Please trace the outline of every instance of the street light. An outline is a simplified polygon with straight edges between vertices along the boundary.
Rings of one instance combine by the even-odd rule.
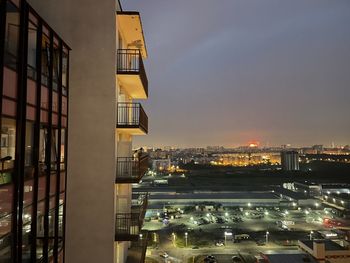
[[[311,241],[313,237],[313,233],[314,233],[311,229],[310,234],[310,239]]]
[[[185,245],[187,248],[188,238],[188,234],[189,233],[185,232]]]
[[[266,231],[266,245],[268,243],[269,233],[269,231]]]
[[[270,214],[268,213],[270,212],[266,211],[264,213],[266,216]]]
[[[251,208],[251,203],[250,202],[247,204],[249,208],[250,206]]]
[[[173,237],[173,242],[175,248],[176,246],[176,235],[173,231],[172,235]]]
[[[226,211],[225,216],[226,217],[228,217],[228,213]]]

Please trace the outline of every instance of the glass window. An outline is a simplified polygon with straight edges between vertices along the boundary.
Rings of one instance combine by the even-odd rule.
[[[20,20],[19,11],[17,7],[9,1],[7,1],[6,19],[5,32],[5,45],[4,64],[8,67],[12,69],[17,70],[18,65],[18,61],[17,57],[19,40],[19,28]]]
[[[44,33],[42,39],[42,84],[46,86],[48,86],[49,77],[50,59],[50,42],[48,36],[47,37]]]
[[[11,215],[7,215],[7,216],[0,217],[0,251],[1,259],[5,262],[11,262]]]
[[[58,46],[59,45],[54,44],[53,51],[53,90],[57,91],[58,90],[58,86],[60,71],[59,73],[60,67],[60,50]],[[54,39],[54,42],[57,42],[57,40],[55,41]]]
[[[43,253],[43,247],[44,227],[44,223],[45,207],[45,203],[44,201],[40,201],[39,203],[38,201],[37,220],[37,252],[36,250],[37,259],[42,259]]]
[[[66,139],[66,131],[65,129],[61,129],[61,138],[60,155],[60,168],[61,170],[65,170],[65,153],[66,141],[65,143]]]
[[[46,127],[45,129],[44,127],[40,129],[39,142],[39,175],[45,175],[46,173],[47,168],[46,165],[46,149],[48,132]]]
[[[25,166],[33,166],[33,162],[34,144],[34,123],[27,120],[26,125],[25,146]]]
[[[28,61],[28,65],[27,76],[32,79],[36,81],[36,72],[37,72],[36,68],[37,44],[37,29],[36,25],[29,21],[28,30]]]
[[[28,262],[29,258],[30,260],[31,250],[31,222],[32,206],[30,205],[31,206],[24,207],[23,214],[23,218],[22,216],[23,221],[22,230],[22,262]]]
[[[58,129],[52,129],[51,146],[51,169],[52,171],[56,171],[57,167],[58,153]]]
[[[8,169],[13,169],[15,156],[16,140],[16,120],[7,118],[2,118],[1,137],[1,145],[0,143],[1,151],[1,156],[0,154],[1,162],[1,168],[4,174]],[[7,178],[8,181],[11,181],[11,178]],[[10,176],[10,173],[5,176]]]
[[[68,51],[65,47],[63,50],[62,61],[62,91],[63,95],[67,96],[68,82]]]

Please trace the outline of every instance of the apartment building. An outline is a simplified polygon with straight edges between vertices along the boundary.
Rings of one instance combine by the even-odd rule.
[[[0,0],[0,61],[1,129],[0,224],[0,262],[12,263],[23,262],[143,262],[148,235],[141,231],[148,195],[132,196],[132,183],[138,183],[148,166],[148,158],[141,150],[133,152],[132,137],[148,133],[148,118],[140,103],[134,100],[148,98],[148,84],[143,62],[147,55],[139,12],[127,12],[122,10],[119,1],[72,0]]]

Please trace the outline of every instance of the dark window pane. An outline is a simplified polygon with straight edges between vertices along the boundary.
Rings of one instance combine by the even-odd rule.
[[[49,77],[50,59],[50,45],[49,38],[45,35],[43,33],[42,44],[42,84],[46,86],[48,86]]]
[[[25,166],[33,166],[33,162],[34,144],[34,123],[32,122],[27,121],[26,124],[25,144]],[[28,110],[28,107],[27,108]]]
[[[36,68],[37,44],[37,27],[31,22],[29,22],[28,31],[28,69],[27,73],[28,77],[35,80],[37,78],[36,74],[37,70]]]
[[[5,45],[4,62],[6,66],[14,70],[17,70],[18,64],[18,60],[17,55],[18,57],[19,32],[19,27],[20,21],[19,12],[17,8],[11,2],[7,1],[6,19],[5,32]]]

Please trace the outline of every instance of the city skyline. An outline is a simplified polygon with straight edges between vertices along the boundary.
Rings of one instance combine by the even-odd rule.
[[[151,99],[143,104],[152,117],[149,121],[152,128],[148,137],[140,137],[135,140],[134,146],[157,146],[176,145],[182,147],[196,147],[210,145],[237,146],[255,140],[270,145],[279,145],[289,143],[296,146],[317,144],[332,145],[349,145],[350,121],[346,113],[350,111],[348,100],[350,96],[349,82],[350,52],[349,16],[350,4],[346,1],[263,1],[221,1],[219,5],[209,1],[187,1],[178,2],[152,0],[147,2],[135,1],[121,1],[127,10],[140,10],[144,15],[143,25],[146,32],[148,53],[153,58],[145,62],[149,81],[153,86]]]

